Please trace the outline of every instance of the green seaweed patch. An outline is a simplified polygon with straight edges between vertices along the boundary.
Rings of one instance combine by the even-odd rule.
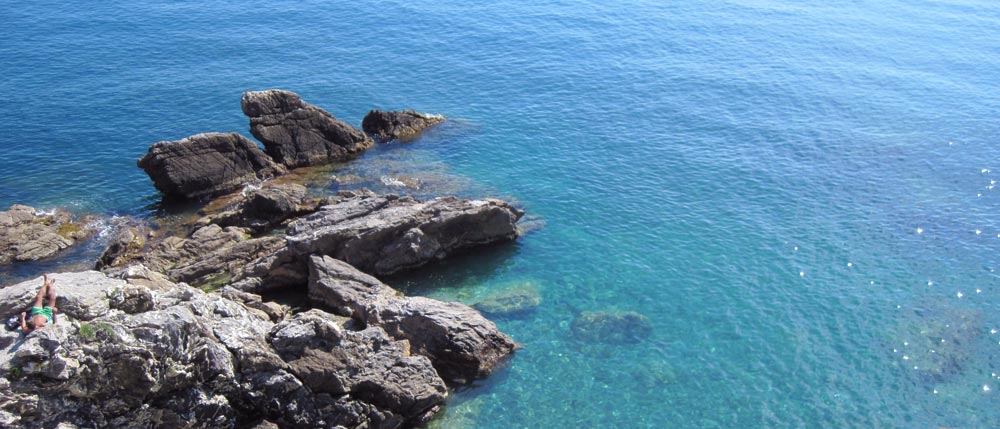
[[[611,344],[636,344],[641,342],[652,334],[653,329],[650,320],[642,314],[632,311],[613,311],[601,312],[583,311],[577,315],[571,326],[571,332],[575,338],[585,342]]]
[[[205,292],[213,292],[231,283],[233,277],[228,273],[222,273],[208,278],[203,282],[199,282],[193,285]]]
[[[88,342],[93,341],[99,338],[104,339],[119,339],[113,327],[111,324],[103,322],[88,323],[81,323],[78,329],[78,336]]]
[[[16,381],[21,380],[25,375],[24,370],[20,367],[14,366],[9,369],[9,379]]]

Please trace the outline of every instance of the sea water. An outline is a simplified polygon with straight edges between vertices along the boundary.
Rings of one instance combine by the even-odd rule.
[[[249,133],[239,106],[241,91],[283,87],[356,126],[368,109],[415,109],[451,118],[414,142],[383,145],[347,166],[329,171],[331,192],[367,177],[380,192],[507,198],[532,215],[533,229],[513,244],[496,246],[387,281],[409,293],[473,304],[493,293],[528,283],[540,293],[540,306],[495,321],[524,347],[502,372],[454,393],[437,427],[1000,427],[1000,278],[1000,145],[1000,4],[985,0],[775,1],[762,0],[694,1],[369,2],[283,1],[263,3],[208,1],[0,2],[3,27],[0,43],[0,118],[0,208],[15,203],[109,215],[157,216],[159,196],[135,162],[152,143],[210,131]],[[653,331],[639,343],[604,344],[573,337],[573,321],[582,312],[640,312]],[[8,278],[36,275],[61,261],[5,270]],[[94,257],[94,250],[83,249],[76,261]]]

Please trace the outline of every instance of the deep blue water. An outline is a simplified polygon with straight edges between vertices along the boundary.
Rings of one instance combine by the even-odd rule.
[[[4,29],[0,38],[0,118],[0,208],[18,203],[104,214],[152,215],[159,196],[135,162],[151,143],[209,131],[249,131],[239,106],[241,91],[283,87],[355,125],[370,108],[422,110],[453,118],[414,143],[382,146],[332,176],[369,175],[420,180],[422,196],[454,194],[509,197],[546,224],[512,245],[493,248],[390,281],[410,292],[470,303],[517,283],[532,282],[541,290],[542,305],[532,313],[496,321],[524,346],[506,371],[456,395],[437,427],[1000,427],[1000,325],[1000,190],[993,188],[1000,175],[1000,4],[983,0],[584,2],[274,2],[264,5],[211,1],[117,1],[90,3],[0,1]],[[593,345],[572,338],[570,327],[578,311],[642,312],[654,326],[651,337],[635,345]]]

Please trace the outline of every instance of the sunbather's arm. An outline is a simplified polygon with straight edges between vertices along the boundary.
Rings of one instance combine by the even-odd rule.
[[[26,334],[30,332],[26,323],[26,312],[22,312],[21,315],[21,326],[22,332]]]

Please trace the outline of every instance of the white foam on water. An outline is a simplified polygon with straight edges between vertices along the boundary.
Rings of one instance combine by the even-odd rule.
[[[407,187],[406,183],[390,176],[380,176],[380,180],[384,185],[392,187]]]

